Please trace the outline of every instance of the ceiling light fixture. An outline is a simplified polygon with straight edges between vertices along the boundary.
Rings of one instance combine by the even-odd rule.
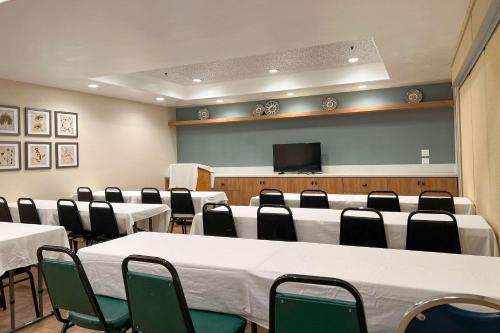
[[[224,100],[222,99],[218,99],[217,98],[216,103],[224,103]]]
[[[364,89],[368,87],[365,85],[359,85],[358,88],[360,89]]]
[[[88,87],[92,89],[96,89],[100,86],[99,85],[95,83],[92,83],[88,84]]]
[[[285,95],[289,96],[293,96],[296,94],[293,92],[289,92]]]
[[[156,97],[156,101],[157,101],[161,102],[165,100],[165,98],[163,97]]]
[[[352,57],[348,59],[348,62],[351,63],[357,63],[359,60],[360,59],[356,57]]]
[[[192,81],[195,83],[201,83],[202,81],[202,80],[198,78],[194,78]]]
[[[275,74],[279,72],[279,70],[277,69],[270,69],[267,71],[271,74]]]

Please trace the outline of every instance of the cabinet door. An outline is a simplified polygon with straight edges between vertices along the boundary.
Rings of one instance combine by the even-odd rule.
[[[372,191],[377,190],[387,190],[387,179],[379,177],[375,178],[363,177],[358,177],[356,178],[343,178],[343,185],[344,193],[351,194],[367,194]]]
[[[318,189],[317,179],[316,178],[308,177],[290,177],[285,179],[286,183],[284,187],[286,188],[285,192],[292,193],[299,193],[305,190]]]
[[[397,177],[395,178],[388,178],[388,190],[394,191],[399,195],[419,195],[421,191],[421,178],[409,177]]]
[[[442,190],[450,192],[454,196],[458,196],[458,185],[456,177],[426,177],[421,179],[421,185],[422,191],[427,190]]]
[[[322,190],[329,194],[340,194],[344,193],[343,180],[342,178],[336,177],[321,177],[316,179],[316,184],[318,189]]]

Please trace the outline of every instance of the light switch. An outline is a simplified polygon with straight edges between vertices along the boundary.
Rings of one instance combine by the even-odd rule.
[[[422,165],[426,165],[430,164],[430,159],[427,157],[423,157],[421,160]]]
[[[422,149],[421,152],[421,157],[429,157],[430,155],[430,150],[428,149]]]

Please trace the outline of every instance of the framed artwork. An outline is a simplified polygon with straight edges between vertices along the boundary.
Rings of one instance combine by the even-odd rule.
[[[6,106],[0,105],[0,135],[9,135],[20,136],[20,108],[12,106]]]
[[[47,110],[31,108],[25,108],[25,136],[36,136],[51,137],[51,111]]]
[[[25,170],[42,169],[49,169],[52,167],[51,162],[51,142],[25,142]]]
[[[76,113],[67,112],[55,111],[55,137],[65,137],[78,138],[78,114]]]
[[[13,141],[0,141],[0,171],[4,171],[19,170],[21,169],[21,143]]]
[[[66,168],[79,167],[79,148],[78,143],[56,143],[56,168]]]

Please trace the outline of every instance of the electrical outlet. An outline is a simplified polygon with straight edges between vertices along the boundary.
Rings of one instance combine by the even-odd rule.
[[[421,160],[422,165],[426,165],[430,164],[430,159],[427,157],[423,158]]]
[[[430,150],[428,149],[422,149],[421,152],[421,157],[429,157],[430,155]]]

